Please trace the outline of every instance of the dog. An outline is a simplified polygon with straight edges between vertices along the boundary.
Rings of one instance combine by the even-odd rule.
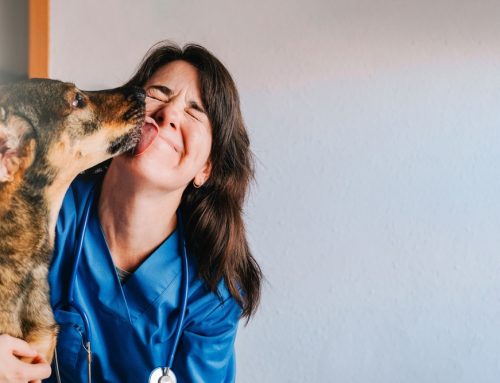
[[[81,91],[73,84],[47,79],[35,79],[0,87],[0,334],[5,333],[26,340],[50,363],[55,349],[58,328],[51,310],[47,277],[54,243],[56,221],[65,193],[73,179],[81,172],[105,160],[134,148],[139,140],[145,116],[145,94],[141,88],[121,88],[95,92]]]

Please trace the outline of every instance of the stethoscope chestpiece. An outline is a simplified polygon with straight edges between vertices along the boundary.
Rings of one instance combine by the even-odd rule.
[[[159,368],[154,369],[151,374],[149,379],[149,383],[177,383],[177,380],[175,375],[171,369],[167,368],[157,367]]]

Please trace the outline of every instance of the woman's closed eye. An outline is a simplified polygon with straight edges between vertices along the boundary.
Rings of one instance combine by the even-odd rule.
[[[192,116],[194,118],[199,121],[202,121],[203,118],[207,117],[207,115],[204,109],[195,101],[191,101],[188,106],[187,111],[188,109],[188,114]]]
[[[151,99],[154,100],[161,102],[165,102],[165,101],[158,98],[150,95],[146,95],[146,97]]]
[[[171,89],[165,86],[157,85],[153,85],[146,89],[146,97],[164,103],[169,101],[169,97],[173,94],[172,93]]]
[[[149,90],[146,94],[146,98],[153,100],[157,102],[166,103],[169,101],[169,98],[165,95],[158,92],[149,92]]]
[[[168,98],[165,94],[153,88],[152,90],[151,88],[146,91],[146,113],[150,114],[155,112],[160,109],[163,105],[167,103],[169,99]]]
[[[188,111],[187,114],[194,119],[200,122],[201,122],[200,118],[195,115],[197,114],[190,111]]]

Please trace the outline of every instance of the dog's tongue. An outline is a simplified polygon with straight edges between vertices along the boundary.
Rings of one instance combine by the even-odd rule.
[[[135,148],[134,152],[134,156],[138,156],[144,153],[151,145],[159,133],[159,129],[155,121],[151,117],[146,117],[145,123],[141,129],[141,137],[138,143]]]

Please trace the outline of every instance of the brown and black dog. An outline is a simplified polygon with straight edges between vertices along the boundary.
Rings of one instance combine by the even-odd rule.
[[[5,333],[25,339],[50,362],[52,358],[57,336],[57,327],[50,307],[47,274],[53,248],[57,216],[65,193],[73,179],[81,172],[113,156],[133,148],[138,141],[145,114],[145,95],[141,88],[123,88],[94,92],[81,91],[72,84],[46,79],[35,79],[28,81],[0,87],[0,334]]]

